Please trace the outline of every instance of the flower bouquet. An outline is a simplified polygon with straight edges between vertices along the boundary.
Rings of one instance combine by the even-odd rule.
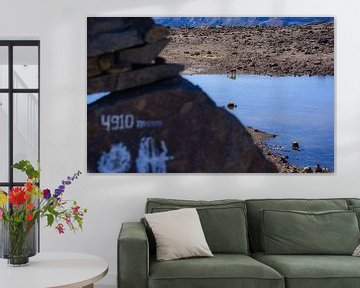
[[[79,171],[72,176],[63,181],[52,193],[49,189],[42,190],[38,185],[40,178],[40,168],[35,169],[28,160],[23,160],[13,165],[13,167],[20,170],[26,174],[28,178],[23,187],[12,187],[7,195],[0,187],[0,224],[1,228],[0,251],[0,257],[8,259],[8,264],[16,266],[28,264],[29,257],[36,255],[36,224],[39,218],[45,218],[49,227],[54,227],[60,235],[65,232],[66,226],[71,231],[82,229],[83,219],[86,209],[81,209],[79,205],[74,201],[69,202],[63,199],[63,193],[68,185],[69,185],[80,176],[81,172]]]

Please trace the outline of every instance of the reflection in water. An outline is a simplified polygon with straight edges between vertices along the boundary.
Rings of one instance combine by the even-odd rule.
[[[201,75],[183,76],[188,80],[201,87],[216,103],[220,107],[226,108],[238,118],[244,125],[254,127],[258,129],[279,135],[267,143],[272,147],[281,147],[280,151],[289,156],[289,163],[300,166],[315,166],[319,163],[323,166],[333,170],[334,166],[334,76],[296,77],[291,76],[281,77],[260,76],[252,75],[237,75],[236,81],[229,81],[228,75]],[[301,149],[297,150],[292,148],[293,141],[298,142]],[[236,107],[232,105],[228,106],[232,102]]]
[[[227,77],[232,80],[236,80],[237,75],[236,71],[237,73],[236,69],[232,69],[227,73]]]

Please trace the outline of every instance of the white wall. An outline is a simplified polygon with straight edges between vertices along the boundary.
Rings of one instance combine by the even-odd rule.
[[[125,221],[137,221],[143,214],[145,199],[151,197],[185,198],[200,199],[284,197],[360,197],[360,176],[359,172],[360,154],[360,40],[359,36],[360,2],[356,0],[272,0],[216,0],[183,0],[179,1],[159,0],[92,0],[60,0],[56,1],[42,0],[2,0],[0,12],[0,39],[41,39],[41,157],[43,186],[55,187],[62,178],[78,169],[86,171],[86,16],[118,16],[202,16],[206,15],[259,16],[336,16],[336,173],[332,175],[189,175],[115,175],[84,175],[67,192],[67,197],[74,198],[89,209],[83,232],[75,235],[70,233],[60,236],[47,229],[42,229],[42,241],[41,246],[43,251],[76,251],[96,254],[105,258],[110,264],[109,276],[101,283],[116,285],[116,241],[121,223]]]

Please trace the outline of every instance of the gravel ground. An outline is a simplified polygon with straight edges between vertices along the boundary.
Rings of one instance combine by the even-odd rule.
[[[286,27],[212,27],[190,28],[170,28],[170,34],[171,41],[160,55],[170,62],[185,64],[185,74],[207,74],[236,72],[248,74],[271,75],[334,75],[334,27],[333,22],[315,25]]]

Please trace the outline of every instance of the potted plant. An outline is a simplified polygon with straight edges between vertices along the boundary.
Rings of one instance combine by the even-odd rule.
[[[80,176],[81,172],[79,171],[72,176],[67,177],[53,192],[48,189],[41,189],[38,185],[40,178],[40,168],[35,169],[29,161],[23,160],[13,165],[13,167],[27,174],[27,180],[23,187],[12,187],[7,195],[0,187],[0,231],[1,235],[0,242],[0,257],[8,260],[8,265],[15,266],[27,265],[30,257],[35,255],[37,250],[36,243],[36,224],[40,218],[45,218],[49,227],[55,227],[59,234],[65,233],[66,225],[70,231],[75,231],[82,228],[83,220],[86,209],[82,209],[75,201],[68,201],[63,199],[63,193],[68,185],[69,185]]]

